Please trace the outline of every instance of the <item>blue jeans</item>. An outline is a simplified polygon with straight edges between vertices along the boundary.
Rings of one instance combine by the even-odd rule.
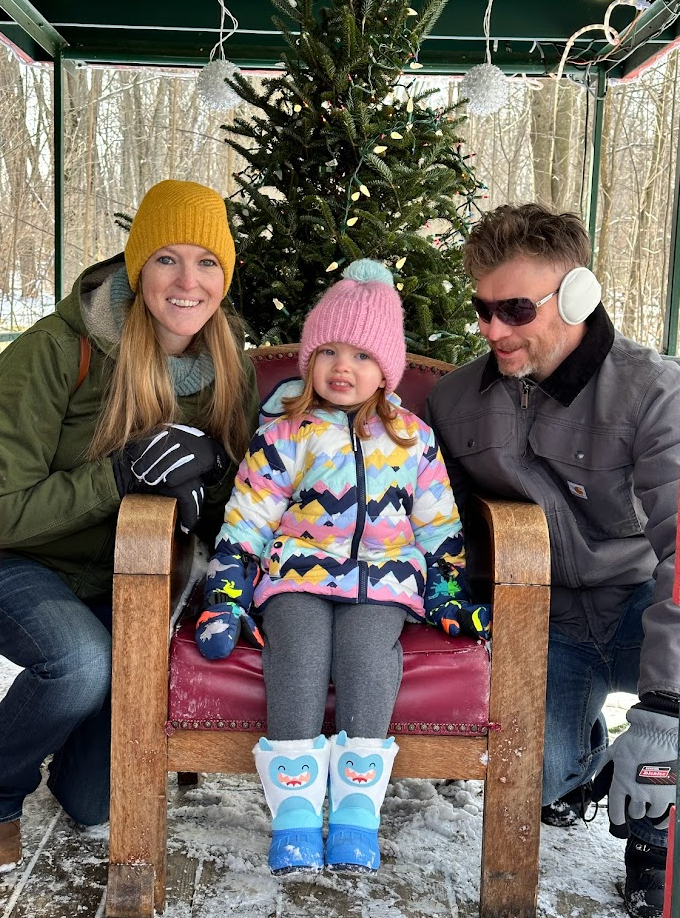
[[[86,825],[98,824],[108,819],[110,743],[111,601],[90,607],[79,600],[59,576],[39,563],[19,558],[0,558],[0,654],[23,668],[0,704],[0,823],[21,817],[24,798],[39,786],[41,778],[40,766],[47,755],[54,754],[49,767],[48,786],[66,812],[77,822]]]
[[[650,580],[639,587],[629,598],[613,637],[604,644],[576,641],[551,626],[549,639],[544,764],[543,773],[543,805],[550,804],[587,781],[595,774],[608,743],[607,725],[602,710],[609,693],[621,691],[636,694],[639,676],[640,652],[643,638],[642,613],[652,601],[654,581]],[[656,829],[648,819],[629,821],[628,830],[646,843],[663,847],[667,846],[667,831]]]

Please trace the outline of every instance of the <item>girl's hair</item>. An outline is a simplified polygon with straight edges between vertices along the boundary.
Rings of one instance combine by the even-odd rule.
[[[371,437],[367,427],[367,422],[372,415],[376,414],[384,426],[387,433],[394,443],[400,446],[409,447],[415,446],[418,441],[417,436],[406,438],[399,435],[394,424],[400,410],[388,402],[385,388],[380,388],[358,408],[355,420],[355,429],[360,439],[365,440]],[[314,351],[309,359],[302,392],[297,396],[283,398],[284,416],[288,418],[299,417],[317,408],[323,407],[327,404],[319,397],[313,387],[313,370],[318,352]]]
[[[127,442],[145,437],[165,424],[176,422],[180,419],[179,408],[165,353],[157,340],[150,313],[145,304],[140,282],[135,298],[124,323],[118,355],[114,362],[104,406],[88,451],[88,459],[100,459],[124,448]],[[242,334],[239,321],[235,316],[228,317],[219,307],[191,343],[190,352],[205,350],[212,356],[215,374],[212,393],[206,396],[198,417],[194,421],[205,433],[222,442],[230,458],[237,464],[245,453],[250,433],[244,407],[244,394],[248,385],[238,341]]]

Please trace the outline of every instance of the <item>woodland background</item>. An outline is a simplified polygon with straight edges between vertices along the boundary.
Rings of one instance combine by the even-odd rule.
[[[116,210],[133,214],[146,189],[163,178],[191,179],[209,184],[226,197],[237,191],[231,175],[244,165],[225,141],[224,125],[237,115],[248,117],[247,105],[224,115],[203,109],[196,90],[196,71],[140,68],[110,68],[69,65],[65,80],[65,292],[85,266],[123,250],[126,236],[113,217]],[[610,83],[606,97],[594,269],[603,284],[603,300],[618,329],[632,338],[660,349],[662,343],[680,112],[680,52],[672,52],[634,82]],[[0,44],[0,331],[22,329],[54,308],[54,270],[52,72],[49,66],[26,64]],[[494,117],[468,117],[460,131],[478,177],[488,189],[476,203],[481,210],[508,202],[536,201],[587,214],[590,153],[593,128],[594,92],[575,79],[512,79],[508,104]],[[459,79],[446,77],[422,77],[423,86],[437,86],[442,103],[457,102]]]

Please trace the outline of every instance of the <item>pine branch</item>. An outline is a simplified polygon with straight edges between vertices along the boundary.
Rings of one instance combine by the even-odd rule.
[[[421,12],[412,33],[414,39],[421,43],[424,38],[429,34],[436,23],[447,4],[449,0],[429,0]]]

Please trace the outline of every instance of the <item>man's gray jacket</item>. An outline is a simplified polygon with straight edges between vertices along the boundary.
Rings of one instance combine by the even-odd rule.
[[[483,356],[443,377],[427,399],[426,418],[439,439],[459,507],[464,511],[465,496],[473,489],[495,497],[537,502],[545,511],[550,535],[552,575],[551,624],[576,639],[603,642],[612,637],[625,603],[635,588],[653,576],[656,581],[653,604],[645,611],[639,692],[680,692],[680,608],[672,602],[680,461],[680,367],[616,332],[601,304],[589,318],[587,332],[578,348],[543,382],[501,376],[494,354]]]

